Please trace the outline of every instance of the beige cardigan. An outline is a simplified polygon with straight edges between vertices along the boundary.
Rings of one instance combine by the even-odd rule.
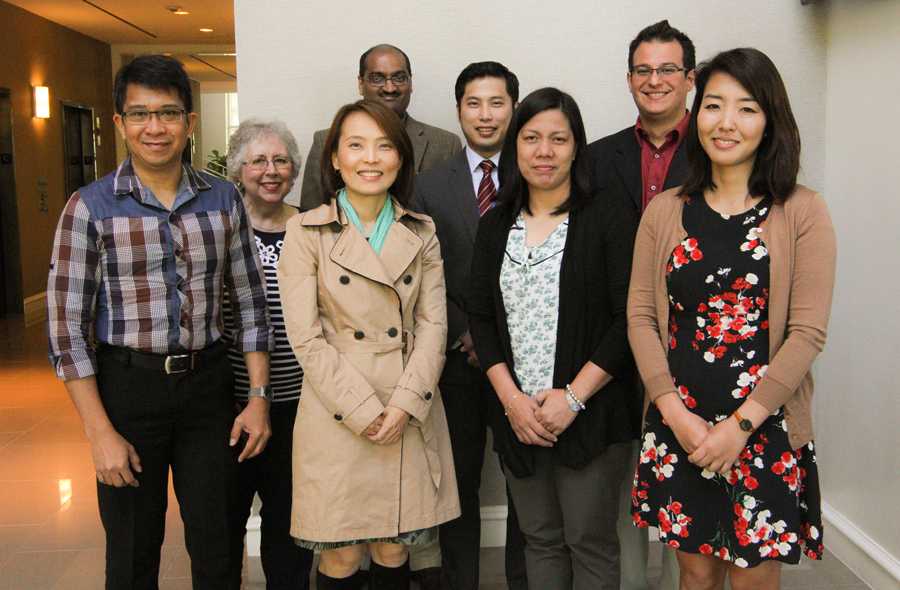
[[[775,204],[761,227],[761,238],[769,253],[770,264],[769,335],[769,364],[767,372],[749,397],[773,412],[784,405],[790,443],[795,450],[813,439],[811,408],[813,382],[810,370],[813,361],[824,345],[831,304],[835,270],[836,248],[834,229],[824,200],[820,195],[799,184],[794,193],[783,203]],[[682,224],[683,198],[677,195],[680,188],[676,187],[657,196],[644,213],[637,233],[627,308],[629,340],[646,390],[648,403],[667,393],[676,391],[667,361],[669,302],[666,281],[666,265],[672,251],[688,235]]]

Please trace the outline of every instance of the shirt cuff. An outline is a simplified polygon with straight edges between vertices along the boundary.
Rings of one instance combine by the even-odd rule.
[[[95,356],[93,350],[75,350],[51,356],[57,377],[65,381],[93,376],[97,373],[97,366]]]

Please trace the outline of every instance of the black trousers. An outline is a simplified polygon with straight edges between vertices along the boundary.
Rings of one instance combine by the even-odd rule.
[[[233,515],[231,546],[232,557],[230,590],[240,590],[246,525],[251,510],[254,495],[258,493],[262,503],[260,511],[261,523],[261,561],[266,580],[266,590],[308,590],[310,582],[310,572],[314,552],[297,546],[290,534],[292,498],[292,461],[293,429],[299,400],[273,403],[270,408],[272,435],[263,453],[239,464]]]
[[[117,488],[98,483],[98,500],[101,519],[106,533],[106,590],[157,590],[161,547],[164,537],[169,468],[172,470],[174,487],[184,525],[186,547],[190,556],[194,590],[220,590],[226,586],[228,569],[228,510],[235,469],[232,451],[228,446],[229,431],[234,417],[231,368],[222,346],[221,355],[205,359],[195,371],[174,375],[130,365],[119,349],[100,349],[97,356],[99,368],[97,379],[101,400],[114,427],[134,447],[140,458],[142,473],[136,473],[140,486]]]
[[[466,362],[466,354],[459,351],[449,351],[439,386],[446,412],[454,460],[462,515],[458,518],[440,526],[440,543],[445,581],[450,590],[477,590],[479,586],[481,519],[479,494],[486,442],[488,396],[496,395],[480,369],[471,367]],[[509,589],[527,588],[524,553],[524,541],[519,530],[514,506],[510,500],[507,523],[506,574]]]

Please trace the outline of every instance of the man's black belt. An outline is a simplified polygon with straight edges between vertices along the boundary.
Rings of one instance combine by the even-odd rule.
[[[124,347],[113,346],[105,344],[101,345],[100,350],[103,354],[108,355],[122,363],[130,366],[159,371],[166,374],[176,374],[185,373],[200,368],[203,364],[220,357],[225,353],[227,346],[220,340],[208,347],[199,351],[189,351],[167,355],[143,352]]]

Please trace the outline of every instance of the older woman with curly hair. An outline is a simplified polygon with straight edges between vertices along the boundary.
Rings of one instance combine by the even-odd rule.
[[[251,119],[243,122],[231,137],[227,157],[228,176],[241,190],[266,278],[268,311],[275,331],[275,348],[270,355],[271,403],[270,413],[272,436],[265,451],[258,456],[239,464],[235,498],[230,589],[240,589],[245,528],[255,493],[260,496],[262,525],[261,556],[268,590],[309,588],[309,573],[312,561],[312,552],[296,545],[290,535],[292,435],[303,375],[286,336],[276,272],[280,261],[287,222],[298,210],[284,202],[300,170],[300,156],[295,138],[282,122]],[[250,395],[248,375],[241,353],[233,347],[228,351],[235,375],[235,396],[237,404],[246,404]],[[232,315],[231,306],[226,304],[226,330],[230,330]]]

